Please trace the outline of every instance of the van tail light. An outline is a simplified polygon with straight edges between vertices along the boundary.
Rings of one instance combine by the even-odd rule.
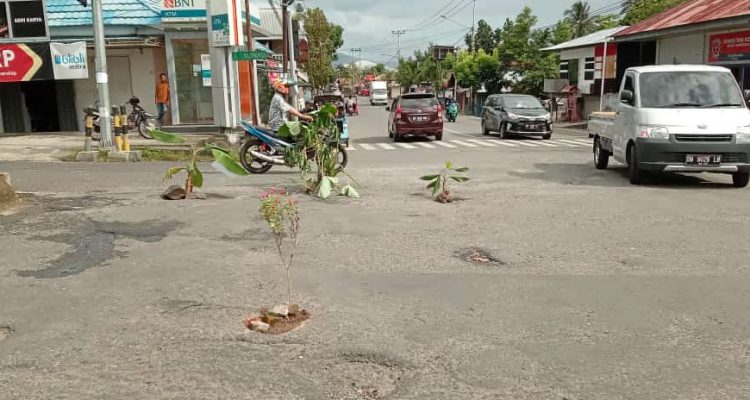
[[[400,121],[402,118],[402,110],[401,106],[397,106],[395,113],[395,119]]]
[[[442,106],[439,104],[437,105],[438,121],[440,122],[444,121],[443,120]]]

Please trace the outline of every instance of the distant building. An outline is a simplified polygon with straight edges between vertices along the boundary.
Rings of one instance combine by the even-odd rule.
[[[429,51],[433,58],[440,60],[444,60],[448,54],[452,54],[456,52],[456,46],[434,45],[430,45]]]

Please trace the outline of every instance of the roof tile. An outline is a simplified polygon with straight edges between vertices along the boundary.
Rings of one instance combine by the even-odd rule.
[[[627,29],[618,32],[615,36],[622,37],[647,32],[663,30],[676,27],[693,24],[718,20],[750,14],[750,0],[692,0],[675,7],[636,24]]]

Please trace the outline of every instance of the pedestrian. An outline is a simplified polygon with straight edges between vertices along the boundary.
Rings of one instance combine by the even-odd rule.
[[[310,116],[302,113],[287,102],[285,98],[289,93],[288,84],[281,80],[276,80],[273,85],[275,92],[269,107],[269,114],[268,121],[270,129],[275,132],[286,122],[290,119],[287,118],[289,114],[293,115],[305,120],[310,121],[314,119]]]
[[[161,73],[159,76],[159,81],[157,84],[155,92],[155,101],[157,108],[157,120],[160,128],[163,124],[165,115],[170,103],[170,91],[166,73]]]

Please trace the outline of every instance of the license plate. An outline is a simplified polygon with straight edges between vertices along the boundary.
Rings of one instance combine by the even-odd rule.
[[[721,155],[699,155],[688,154],[686,157],[685,164],[691,166],[716,166],[720,165],[721,161]]]
[[[424,122],[428,121],[428,117],[426,116],[415,116],[414,118],[413,116],[413,121],[416,122]]]

